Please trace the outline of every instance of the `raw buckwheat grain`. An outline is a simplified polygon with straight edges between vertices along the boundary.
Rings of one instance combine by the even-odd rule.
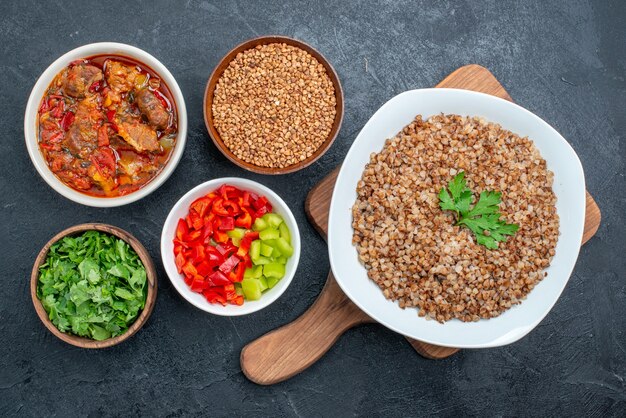
[[[307,52],[299,48],[282,43],[273,43],[259,46],[239,53],[230,63],[218,81],[215,89],[212,109],[215,125],[225,145],[239,158],[247,162],[261,167],[284,168],[306,160],[325,142],[329,135],[336,115],[336,100],[334,86],[323,65]]]

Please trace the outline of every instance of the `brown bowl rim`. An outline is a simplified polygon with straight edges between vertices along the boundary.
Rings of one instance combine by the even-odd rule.
[[[38,254],[32,269],[30,288],[32,301],[36,312],[45,327],[54,335],[65,342],[78,347],[92,349],[111,347],[120,343],[134,335],[145,323],[153,311],[158,290],[156,269],[148,252],[142,244],[130,233],[118,227],[100,223],[86,223],[70,227],[58,233],[47,242]],[[148,288],[146,303],[140,315],[124,334],[104,340],[99,341],[62,332],[56,328],[49,318],[41,302],[37,296],[37,285],[40,267],[47,257],[50,247],[64,237],[91,230],[95,230],[113,235],[127,242],[139,256],[146,269]]]
[[[205,125],[214,144],[231,162],[249,171],[261,174],[274,175],[292,173],[307,167],[319,159],[332,145],[339,133],[342,124],[344,113],[344,99],[342,87],[338,76],[335,70],[328,60],[318,51],[307,43],[290,37],[279,35],[269,35],[253,38],[241,43],[233,48],[221,59],[212,72],[206,84],[203,102],[203,110]],[[241,52],[259,46],[273,43],[283,43],[303,49],[319,61],[325,68],[334,86],[336,99],[336,114],[331,131],[323,144],[308,158],[300,162],[283,168],[262,167],[244,161],[237,157],[224,143],[214,125],[212,111],[213,94],[217,82],[230,62]]]

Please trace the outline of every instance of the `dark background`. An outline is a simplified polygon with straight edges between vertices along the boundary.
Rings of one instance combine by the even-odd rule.
[[[626,416],[626,215],[625,145],[626,109],[626,3],[622,1],[494,1],[260,2],[179,1],[165,2],[70,2],[34,1],[3,1],[0,6],[1,91],[0,132],[0,199],[2,248],[0,252],[0,415],[229,415],[311,416],[383,415]],[[474,62],[490,69],[518,103],[543,118],[569,140],[583,162],[588,187],[602,209],[603,218],[599,233],[582,250],[570,282],[553,310],[531,334],[509,347],[462,352],[446,360],[432,361],[419,357],[402,337],[377,325],[362,326],[345,334],[325,357],[307,371],[282,384],[264,388],[247,381],[239,367],[239,352],[246,343],[302,314],[318,296],[329,269],[326,245],[306,220],[302,204],[308,191],[342,160],[358,131],[381,104],[404,90],[433,86],[457,67]],[[23,109],[35,80],[54,59],[71,49],[95,41],[118,41],[138,46],[160,59],[176,77],[185,96],[190,121],[186,151],[175,173],[159,190],[137,203],[109,210],[80,206],[56,194],[37,174],[23,145]],[[329,59],[340,76],[345,95],[345,118],[339,137],[328,153],[311,167],[295,174],[273,177],[250,174],[229,163],[211,143],[202,120],[203,89],[210,72],[225,53],[241,41],[264,34],[281,34],[307,41]],[[284,295],[268,309],[245,317],[228,319],[207,314],[186,303],[174,290],[161,267],[159,248],[160,229],[173,203],[194,185],[220,176],[240,176],[265,183],[285,199],[298,219],[304,243],[298,273]],[[159,269],[159,297],[152,317],[139,333],[121,346],[97,351],[80,350],[61,342],[44,328],[34,312],[29,295],[29,274],[37,252],[52,235],[71,225],[95,221],[115,224],[135,234],[149,249]]]

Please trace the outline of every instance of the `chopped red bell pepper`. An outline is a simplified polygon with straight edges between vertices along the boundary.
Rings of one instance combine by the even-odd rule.
[[[264,196],[262,196],[252,202],[252,206],[257,210],[266,205],[268,202],[267,198]]]
[[[240,282],[243,280],[243,276],[246,268],[245,264],[243,261],[238,263],[234,270],[229,273],[229,279],[233,282]]]
[[[235,222],[233,217],[229,216],[225,217],[219,218],[219,224],[218,229],[221,230],[228,231],[233,230],[235,226]]]
[[[214,272],[207,278],[211,286],[222,286],[231,283],[227,277],[227,276],[222,273],[222,272],[218,270]]]
[[[198,264],[205,260],[206,256],[205,253],[205,249],[203,245],[199,244],[192,247],[192,257],[194,264]]]
[[[190,287],[192,291],[200,293],[206,288],[206,284],[204,279],[201,275],[196,275],[193,279],[192,283],[191,283]]]
[[[221,254],[226,258],[230,257],[230,255],[231,255],[237,251],[237,247],[232,244],[233,243],[229,241],[224,243],[217,246],[216,247],[217,251]]]
[[[57,132],[49,137],[48,140],[49,143],[56,144],[62,142],[62,141],[64,138],[64,136],[62,132]]]
[[[241,206],[248,207],[251,205],[250,198],[250,194],[248,191],[244,191],[241,198]]]
[[[95,150],[91,156],[90,160],[100,174],[105,178],[110,178],[115,175],[116,165],[116,157],[112,149],[108,147],[100,147]]]
[[[229,212],[228,212],[224,206],[225,199],[224,201],[224,199],[220,197],[215,199],[212,204],[212,212],[216,214],[216,215],[225,216],[230,216]]]
[[[186,261],[184,256],[182,253],[178,253],[175,258],[175,263],[179,274],[183,273],[183,265],[184,265]]]
[[[205,248],[205,252],[207,256],[206,258],[207,260],[211,265],[213,267],[219,266],[224,260],[225,258],[223,254],[219,252],[217,248],[211,245],[206,245]]]
[[[189,247],[188,243],[177,238],[176,237],[173,241],[175,248],[177,247],[181,247],[184,249],[188,249]]]
[[[267,206],[263,206],[255,212],[255,217],[257,218],[261,217],[265,214],[269,212]]]
[[[232,255],[225,261],[219,266],[219,270],[226,274],[230,273],[233,269],[240,261],[240,260],[236,255]]]
[[[239,306],[243,305],[244,301],[244,299],[242,295],[238,295],[232,302],[231,300],[231,304],[237,305]]]
[[[225,243],[229,240],[229,236],[224,232],[217,230],[215,230],[213,234],[213,238],[215,242],[220,243]]]
[[[212,237],[213,231],[213,226],[211,222],[207,223],[205,222],[202,233],[202,239],[205,244],[209,243]]]
[[[50,112],[50,115],[55,118],[61,118],[64,114],[65,104],[63,100],[59,100],[55,106]]]
[[[193,219],[192,217],[188,215],[185,219],[185,223],[186,223],[189,230],[193,229]]]
[[[234,300],[238,296],[233,286],[233,290],[226,290],[226,300],[229,301],[229,302]]]
[[[211,208],[211,204],[214,199],[207,196],[205,196],[196,200],[191,204],[190,208],[190,212],[193,211],[198,214],[200,218],[204,218],[207,211]]]
[[[39,113],[42,114],[48,111],[49,109],[49,107],[48,100],[43,100],[41,103],[39,110]]]
[[[242,265],[243,263],[246,268],[251,268],[253,265],[252,261],[248,253],[242,259]]]
[[[184,237],[188,234],[188,227],[186,223],[183,219],[179,219],[177,226],[176,233],[176,238],[181,242],[185,241]]]
[[[189,242],[190,241],[194,241],[199,239],[202,235],[202,231],[200,230],[193,230],[195,231],[191,231],[185,236],[185,240]]]
[[[226,300],[225,295],[223,295],[214,290],[217,288],[213,287],[203,291],[203,294],[209,303],[219,303],[223,305],[227,304],[226,303]]]
[[[49,144],[42,142],[40,143],[40,147],[44,149],[49,150],[61,151],[61,146],[57,144]]]
[[[222,204],[222,205],[227,212],[229,214],[226,216],[233,216],[238,215],[241,211],[240,206],[235,202],[231,200],[225,200]]]
[[[185,275],[190,276],[192,277],[197,275],[197,271],[196,269],[190,261],[188,261],[182,266],[182,270]]]
[[[210,263],[205,260],[198,264],[196,268],[199,275],[205,277],[209,276],[213,271],[213,268]]]
[[[252,218],[250,214],[247,210],[242,209],[243,213],[236,218],[238,219],[235,219],[235,226],[244,228],[249,229],[251,228],[252,222]]]
[[[244,238],[250,240],[250,242],[251,242],[260,238],[259,237],[260,233],[257,231],[249,231],[245,233]]]
[[[63,130],[64,131],[68,131],[70,127],[73,122],[75,117],[74,113],[70,112],[66,112],[61,121],[61,126]]]
[[[188,219],[190,223],[189,227],[191,228],[189,229],[199,230],[203,229],[204,225],[204,223],[203,218],[194,212],[190,212],[188,216]]]
[[[240,191],[236,187],[224,184],[218,189],[218,193],[222,196],[224,200],[228,200],[239,195]]]

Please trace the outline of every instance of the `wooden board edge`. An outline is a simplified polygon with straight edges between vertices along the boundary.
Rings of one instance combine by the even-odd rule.
[[[587,190],[586,195],[585,222],[583,236],[581,246],[590,240],[597,232],[601,224],[602,217],[600,209],[597,203],[590,193]],[[590,222],[590,220],[595,220],[594,222]]]
[[[475,80],[474,74],[479,74],[483,77],[487,77],[494,84],[495,90],[491,93],[485,93],[513,102],[513,100],[504,87],[491,71],[484,67],[478,64],[468,64],[455,70],[447,76],[434,87],[439,88],[451,88],[464,89],[474,91],[473,89],[461,87],[458,84],[471,86],[471,81]],[[454,83],[456,85],[450,86],[447,85]]]

